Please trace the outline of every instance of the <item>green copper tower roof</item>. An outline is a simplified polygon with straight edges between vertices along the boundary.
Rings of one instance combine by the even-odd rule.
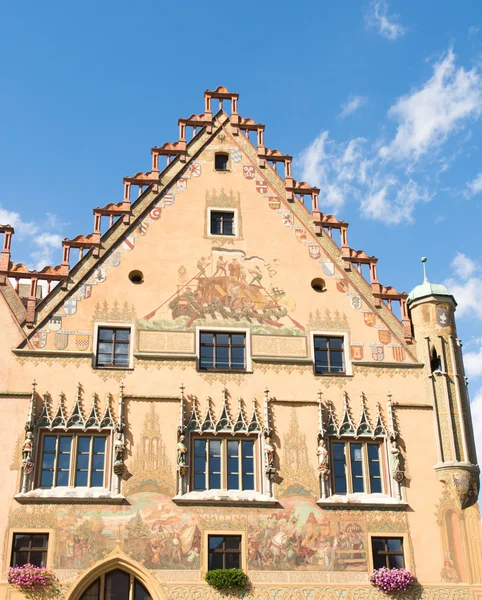
[[[422,284],[417,286],[412,290],[408,296],[408,304],[428,296],[448,296],[452,297],[445,286],[441,284],[433,284],[428,281],[426,270],[426,257],[422,257],[421,261],[423,265],[424,276],[424,280]]]

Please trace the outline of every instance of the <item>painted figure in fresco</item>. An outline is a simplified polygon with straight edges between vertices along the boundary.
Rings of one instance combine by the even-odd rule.
[[[214,274],[214,277],[219,276],[227,276],[227,272],[226,269],[227,265],[227,261],[221,256],[219,256],[219,257],[216,264],[216,270]]]
[[[22,459],[24,464],[31,462],[33,445],[33,434],[29,430],[26,434],[26,438],[23,444],[22,449]]]
[[[187,282],[188,278],[188,272],[185,266],[183,264],[178,270],[178,280],[180,285],[182,286]]]
[[[267,436],[264,449],[265,461],[265,467],[269,469],[270,469],[274,467],[274,448],[272,444],[271,443],[271,438]]]
[[[321,439],[317,450],[318,460],[318,470],[321,476],[325,479],[327,478],[330,472],[328,466],[328,451],[326,447],[323,439]]]
[[[459,577],[457,571],[454,566],[453,561],[448,557],[444,562],[444,566],[441,571],[441,581],[448,583],[455,583],[455,584],[459,582]]]
[[[397,447],[395,439],[393,441],[390,450],[390,455],[391,471],[392,475],[400,471],[400,451]]]
[[[209,264],[209,260],[204,257],[202,257],[198,260],[197,264],[197,268],[199,271],[199,273],[198,277],[201,277],[206,276],[206,269]]]
[[[263,277],[263,274],[259,266],[255,266],[255,268],[251,270],[249,270],[250,276],[251,274],[253,278],[249,285],[256,284],[260,286],[261,286],[261,281]]]
[[[121,433],[117,433],[116,437],[115,446],[115,463],[122,463],[124,462],[125,450],[125,445],[123,442]]]
[[[181,435],[179,439],[179,441],[177,445],[177,465],[180,466],[185,466],[186,464],[186,460],[187,448],[184,442],[185,440],[185,436]]]

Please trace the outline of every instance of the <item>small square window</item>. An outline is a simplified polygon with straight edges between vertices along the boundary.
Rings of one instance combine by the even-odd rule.
[[[235,235],[234,222],[234,212],[230,211],[211,211],[210,218],[210,231],[211,235],[220,235],[231,236]]]
[[[228,171],[229,169],[229,158],[228,154],[224,153],[217,153],[215,156],[215,170],[220,171]]]
[[[241,568],[241,535],[208,535],[208,570],[221,569]]]
[[[233,333],[203,333],[200,334],[200,345],[199,368],[202,370],[216,369],[229,370],[246,370],[246,338],[245,334]]]
[[[13,537],[12,553],[10,565],[13,567],[19,567],[28,564],[32,564],[36,566],[45,568],[47,564],[48,534],[41,534],[15,533]]]
[[[344,341],[343,337],[314,336],[314,353],[315,373],[319,374],[328,373],[345,373],[344,345]]]
[[[99,327],[98,334],[96,361],[96,366],[101,367],[129,367],[130,336],[130,329],[124,328],[109,328]]]
[[[403,538],[395,537],[390,538],[374,537],[371,539],[373,563],[374,569],[377,569],[385,567],[392,568],[404,568],[405,566],[403,544]]]

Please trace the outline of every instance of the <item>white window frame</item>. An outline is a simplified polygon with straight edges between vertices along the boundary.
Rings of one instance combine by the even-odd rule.
[[[190,440],[192,447],[192,453],[191,457],[192,471],[190,483],[190,490],[199,493],[209,492],[213,490],[219,490],[225,492],[238,492],[251,491],[256,493],[260,492],[259,488],[258,457],[259,434],[248,434],[244,433],[236,434],[227,434],[211,432],[200,433],[192,432]],[[207,485],[204,490],[196,490],[194,486],[194,442],[199,439],[209,442],[212,440],[221,440],[221,455],[220,459],[221,465],[220,470],[221,488],[211,488]],[[254,490],[242,490],[242,452],[241,450],[238,457],[239,478],[238,481],[241,487],[231,490],[228,489],[227,481],[228,477],[227,466],[227,445],[228,441],[236,441],[240,444],[244,441],[253,441],[253,474]],[[206,460],[205,480],[206,484],[209,482],[209,451]]]
[[[94,334],[92,359],[92,368],[102,370],[133,370],[134,352],[135,328],[133,323],[96,322],[94,326]],[[97,365],[98,334],[99,328],[120,329],[130,329],[129,348],[129,362],[127,366],[103,366]]]
[[[349,336],[347,332],[329,331],[310,331],[310,348],[314,374],[318,376],[353,376],[353,369],[349,349]],[[345,371],[342,373],[335,373],[331,372],[323,373],[315,373],[315,361],[314,338],[316,337],[336,337],[343,338],[343,353],[345,365]]]
[[[241,373],[252,372],[251,347],[251,332],[249,328],[222,328],[216,327],[198,326],[196,329],[196,361],[197,371],[204,372],[204,370],[200,369],[200,337],[201,333],[229,333],[233,334],[240,333],[245,333],[245,370],[229,369],[225,370],[234,373]],[[226,371],[223,369],[218,369],[221,371]]]
[[[220,238],[225,237],[231,239],[235,239],[239,237],[238,216],[238,209],[236,208],[208,207],[207,224],[207,236],[211,238]],[[233,222],[234,233],[232,235],[222,234],[215,234],[211,233],[211,212],[216,212],[233,213],[234,217]]]
[[[334,495],[342,495],[347,496],[359,494],[364,494],[368,495],[377,494],[387,494],[387,484],[385,479],[386,475],[385,469],[383,449],[385,445],[385,440],[369,439],[358,437],[357,439],[353,437],[343,436],[339,438],[336,436],[330,436],[329,445],[329,450],[332,464],[334,464],[333,444],[339,443],[344,445],[345,469],[347,491],[345,495],[335,491],[335,479],[334,468],[332,468],[331,481],[332,490]],[[361,445],[362,455],[362,474],[363,478],[364,492],[354,492],[352,489],[353,484],[352,479],[352,466],[350,449],[352,444],[357,444]],[[374,445],[378,447],[378,451],[380,471],[381,492],[372,492],[371,487],[368,452],[368,445]]]

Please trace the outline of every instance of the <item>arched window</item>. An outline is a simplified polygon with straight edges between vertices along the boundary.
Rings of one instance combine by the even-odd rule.
[[[100,576],[82,595],[80,600],[152,600],[151,596],[144,586],[133,575],[119,569],[116,569]]]

